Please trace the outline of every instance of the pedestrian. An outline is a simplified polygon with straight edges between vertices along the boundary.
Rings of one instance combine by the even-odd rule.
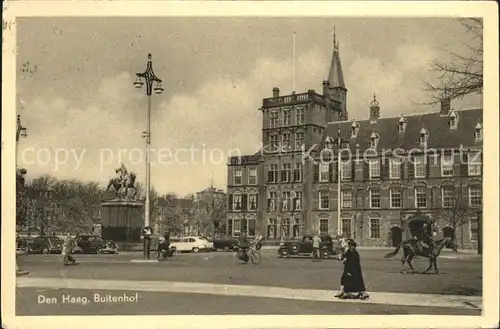
[[[75,240],[72,236],[70,232],[67,232],[67,234],[64,240],[64,243],[62,252],[63,260],[63,264],[67,267],[71,261],[71,264],[76,265],[77,263],[75,259],[71,256],[71,254],[76,246],[76,242]]]
[[[315,234],[312,240],[313,245],[312,258],[313,261],[320,261],[321,257],[321,249],[320,251],[321,245],[321,238],[319,232],[316,234]]]
[[[356,248],[356,244],[353,240],[349,240],[349,246],[348,250],[344,253],[342,261],[344,265],[344,270],[341,279],[341,283],[340,290],[336,297],[344,299],[353,296],[360,299],[366,299],[370,296],[366,292],[365,284],[363,279],[359,253],[357,252]]]

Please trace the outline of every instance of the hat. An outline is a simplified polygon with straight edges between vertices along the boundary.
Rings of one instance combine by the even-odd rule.
[[[348,246],[351,246],[356,247],[357,245],[355,241],[351,239],[349,239],[348,244]]]

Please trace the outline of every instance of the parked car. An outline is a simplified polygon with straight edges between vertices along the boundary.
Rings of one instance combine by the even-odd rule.
[[[17,237],[19,238],[16,238],[16,255],[23,255],[28,253],[28,242],[26,239]]]
[[[76,239],[77,244],[77,248],[75,248],[74,252],[89,253],[118,253],[118,246],[113,241],[107,240],[102,239],[102,237],[94,235],[79,235]]]
[[[217,237],[215,238],[213,243],[214,247],[214,250],[220,251],[219,250],[227,251],[231,251],[236,249],[238,245],[238,241],[236,238],[229,236],[225,236],[221,237]]]
[[[55,236],[38,236],[31,241],[28,245],[28,251],[31,253],[40,253],[44,254],[53,253],[61,253],[63,246],[63,240]]]
[[[313,249],[313,235],[304,235],[306,236],[299,237],[292,240],[280,243],[278,250],[278,256],[285,258],[289,256],[311,256]],[[329,235],[321,235],[320,237],[322,241],[321,248],[321,254],[323,258],[328,258],[332,255],[337,255],[340,253],[340,249],[335,240]]]
[[[187,252],[194,251],[192,252],[207,251],[213,251],[213,243],[208,241],[206,238],[197,236],[190,236],[186,237],[170,237],[170,247],[174,248],[178,252]]]

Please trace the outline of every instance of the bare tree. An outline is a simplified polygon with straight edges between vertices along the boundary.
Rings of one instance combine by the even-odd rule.
[[[444,49],[444,50],[450,57],[448,61],[436,60],[431,63],[431,70],[438,74],[438,83],[434,84],[424,80],[426,90],[432,94],[432,101],[425,104],[437,104],[444,98],[454,99],[455,98],[460,98],[466,95],[476,93],[482,93],[483,87],[483,20],[480,18],[464,18],[459,20],[464,28],[466,34],[472,36],[471,42],[463,45],[465,49],[463,53],[459,53]]]
[[[469,201],[463,185],[461,181],[459,187],[453,186],[452,191],[450,196],[446,197],[445,204],[438,210],[436,214],[436,218],[452,228],[453,235],[452,237],[454,241],[456,238],[456,230],[461,227],[468,223],[469,219],[477,212],[469,206]]]

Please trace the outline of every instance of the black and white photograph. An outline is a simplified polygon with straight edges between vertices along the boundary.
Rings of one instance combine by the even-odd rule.
[[[46,326],[122,327],[136,325],[162,327],[318,328],[323,326],[368,327],[492,327],[498,323],[498,37],[495,3],[473,2],[458,4],[449,1],[432,3],[366,2],[363,10],[345,3],[291,2],[232,2],[138,3],[125,1],[68,3],[17,1],[4,3],[2,141],[2,312],[10,312],[3,322],[4,328]],[[396,13],[383,15],[393,5]]]

